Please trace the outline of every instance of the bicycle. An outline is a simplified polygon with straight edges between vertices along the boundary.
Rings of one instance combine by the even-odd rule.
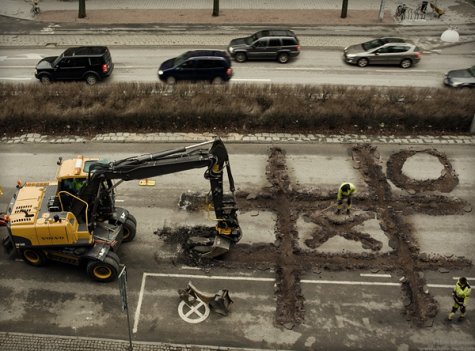
[[[33,0],[32,3],[31,13],[33,17],[40,14],[41,12],[39,5],[39,1],[37,0]]]
[[[398,5],[396,10],[395,17],[397,19],[401,21],[405,19],[405,15],[407,8],[408,7],[404,4],[400,5]]]

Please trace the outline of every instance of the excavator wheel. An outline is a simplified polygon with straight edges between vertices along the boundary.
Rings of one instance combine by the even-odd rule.
[[[87,272],[91,279],[100,282],[109,282],[114,281],[117,277],[119,273],[120,269],[119,265],[114,258],[110,257],[106,257],[103,261],[93,260],[95,261],[90,261],[87,265]]]
[[[47,259],[46,256],[42,251],[33,249],[25,249],[23,250],[22,250],[21,254],[25,262],[30,265],[40,267],[38,266],[42,266],[46,263]]]
[[[123,225],[123,242],[128,242],[132,241],[135,237],[136,233],[136,222],[134,223],[135,218],[134,217],[129,215],[129,216],[126,220]]]
[[[137,221],[135,217],[130,213],[129,213],[127,218],[131,220],[135,225],[137,225]]]

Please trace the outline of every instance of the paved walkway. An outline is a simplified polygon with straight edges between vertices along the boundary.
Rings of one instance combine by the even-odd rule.
[[[273,133],[264,133],[246,134],[231,133],[224,135],[219,135],[224,142],[231,143],[303,143],[344,144],[367,143],[376,144],[380,143],[389,144],[439,145],[456,144],[475,145],[475,135],[467,135],[453,136],[449,135],[433,136],[428,135],[412,136],[388,136],[376,135],[372,136],[351,134],[341,135],[307,134]],[[32,133],[14,137],[4,137],[0,138],[0,143],[9,144],[44,143],[56,144],[75,143],[84,143],[88,142],[97,143],[156,143],[179,142],[199,142],[211,139],[218,135],[211,133],[149,133],[145,134],[118,132],[114,133],[99,134],[89,138],[78,136],[50,136]]]
[[[127,351],[132,351],[129,348],[129,341],[107,339],[79,337],[59,336],[19,333],[8,333],[0,332],[0,351]],[[188,345],[170,344],[132,341],[133,351],[210,351],[216,350],[223,351],[236,351],[245,349],[232,349],[224,347],[219,347]]]

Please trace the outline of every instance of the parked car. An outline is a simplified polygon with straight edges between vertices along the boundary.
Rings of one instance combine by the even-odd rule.
[[[300,53],[300,45],[299,40],[293,31],[281,29],[271,29],[257,32],[250,36],[242,38],[233,39],[228,46],[228,53],[238,62],[244,62],[247,60],[276,60],[281,63],[287,63],[290,58],[298,56]]]
[[[460,88],[467,87],[475,87],[475,66],[466,69],[454,70],[449,71],[445,76],[443,83],[447,86]]]
[[[343,56],[345,62],[358,65],[360,67],[365,67],[370,64],[383,65],[398,65],[404,68],[408,68],[419,62],[422,54],[421,49],[412,43],[401,38],[396,38],[384,37],[382,38],[376,39],[360,44],[350,46],[345,48]]]
[[[231,60],[229,56],[225,51],[213,50],[195,50],[193,51],[188,51],[178,57],[167,60],[160,65],[158,72],[158,78],[163,81],[169,84],[174,84],[178,81],[182,80],[191,81],[209,81],[214,84],[218,84],[230,80],[233,73],[231,65]]]
[[[88,85],[93,85],[98,81],[102,80],[110,76],[113,70],[114,66],[110,52],[108,48],[104,46],[85,46],[69,48],[60,55],[56,56],[46,57],[39,61],[36,67],[35,77],[45,84],[55,81],[64,80],[85,80]]]

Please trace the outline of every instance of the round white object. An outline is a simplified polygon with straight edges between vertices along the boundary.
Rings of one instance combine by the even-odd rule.
[[[442,33],[441,38],[442,41],[452,43],[458,42],[460,37],[459,34],[456,30],[452,29],[448,29]]]

